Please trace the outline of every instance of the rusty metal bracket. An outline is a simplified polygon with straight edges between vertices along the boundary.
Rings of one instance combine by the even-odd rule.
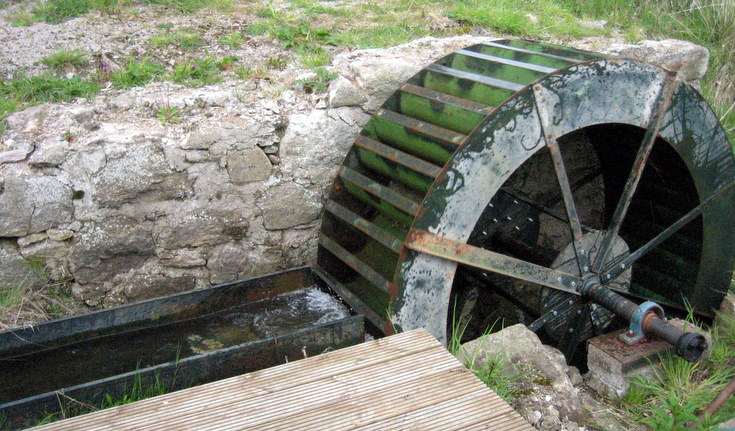
[[[643,329],[644,321],[646,318],[650,318],[649,313],[654,313],[659,319],[666,320],[664,311],[662,307],[656,303],[651,301],[647,301],[638,306],[638,307],[633,314],[629,326],[629,330],[625,333],[620,334],[620,339],[627,344],[630,345],[636,344],[646,336]]]

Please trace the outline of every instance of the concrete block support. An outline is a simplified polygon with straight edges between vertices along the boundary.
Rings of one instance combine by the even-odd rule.
[[[627,393],[630,385],[630,379],[634,377],[654,377],[653,369],[659,362],[660,355],[669,352],[674,355],[673,347],[662,340],[648,340],[629,346],[619,339],[619,335],[625,331],[624,329],[593,338],[588,341],[588,364],[589,372],[586,377],[586,384],[597,392],[602,394],[621,397]],[[712,340],[709,333],[691,324],[686,323],[680,319],[670,319],[669,323],[690,332],[699,332],[704,335],[709,347],[700,360],[706,360],[711,352]]]

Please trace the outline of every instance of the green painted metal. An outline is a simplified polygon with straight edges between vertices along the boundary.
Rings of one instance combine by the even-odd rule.
[[[539,114],[550,115],[546,127],[555,140],[580,130],[596,145],[602,200],[593,204],[610,213],[619,195],[633,159],[627,149],[639,144],[646,126],[648,108],[663,74],[660,69],[558,45],[521,40],[502,40],[471,46],[437,60],[398,88],[367,124],[347,157],[331,196],[338,204],[359,212],[360,216],[328,214],[321,231],[333,233],[331,239],[353,257],[392,282],[388,295],[384,284],[378,286],[344,264],[334,264],[335,250],[318,249],[318,268],[334,279],[360,307],[369,307],[371,322],[385,332],[422,326],[444,340],[449,300],[457,266],[456,262],[409,249],[404,242],[410,227],[519,259],[513,240],[539,237],[539,214],[546,212],[561,220],[566,218],[561,200],[536,199],[534,188],[552,186],[558,180],[553,174],[536,186],[531,179],[525,189],[499,191],[504,182],[522,175],[547,175],[541,168],[526,166],[546,151]],[[620,234],[632,253],[734,178],[735,162],[717,119],[698,94],[687,85],[680,85],[672,99],[651,156],[656,166],[646,169],[628,210],[632,222],[622,225]],[[726,207],[735,205],[732,195],[702,209],[702,216],[678,231],[634,264],[630,295],[680,307],[684,296],[700,313],[708,316],[726,290],[735,257],[735,247],[719,239],[734,234]],[[582,220],[582,230],[604,229],[604,223]],[[537,255],[560,252],[552,247],[531,244]],[[384,245],[391,236],[401,242],[401,251]],[[568,166],[571,184],[575,184],[578,167]],[[577,201],[585,218],[589,205]],[[546,263],[526,260],[536,265],[549,265],[554,255]],[[660,174],[671,167],[673,178]],[[438,176],[432,166],[443,167]],[[567,164],[564,143],[560,148]],[[516,212],[515,203],[526,208]],[[496,234],[483,236],[485,229]],[[599,144],[608,140],[617,145]]]

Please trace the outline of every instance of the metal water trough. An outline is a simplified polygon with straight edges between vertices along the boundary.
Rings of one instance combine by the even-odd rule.
[[[32,327],[0,333],[0,415],[13,428],[31,425],[64,407],[68,410],[85,404],[100,405],[107,395],[122,398],[138,382],[144,387],[156,384],[175,390],[257,370],[359,343],[363,340],[363,319],[338,299],[321,277],[308,266],[228,284],[159,298],[44,323]],[[315,299],[341,306],[324,312],[311,304]]]

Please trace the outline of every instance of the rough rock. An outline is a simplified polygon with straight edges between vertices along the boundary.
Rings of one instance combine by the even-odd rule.
[[[185,249],[173,250],[163,250],[159,253],[160,263],[164,266],[177,267],[181,268],[200,267],[207,264],[207,254],[204,249],[196,248],[183,248]]]
[[[137,145],[123,147],[111,146],[105,147],[105,158],[104,165],[92,179],[93,197],[102,207],[117,207],[135,200],[159,201],[173,199],[182,199],[192,194],[192,190],[186,174],[176,172],[169,168],[162,151],[152,142],[144,142]]]
[[[293,115],[281,142],[281,164],[283,173],[292,175],[298,182],[326,185],[331,184],[336,174],[337,167],[343,160],[354,140],[355,136],[370,117],[358,108],[338,108],[327,110],[316,110],[308,114],[301,114]]]
[[[0,165],[9,163],[13,163],[18,162],[24,160],[28,156],[29,152],[22,150],[12,150],[8,151],[0,152]]]
[[[118,274],[103,285],[104,296],[102,300],[104,305],[108,306],[131,301],[137,301],[189,290],[197,288],[196,273],[170,271],[166,271],[158,267],[153,263],[148,263],[139,268],[135,268],[123,273]]]
[[[330,82],[329,95],[329,104],[331,108],[334,108],[346,106],[359,106],[367,100],[366,92],[359,88],[356,83],[344,77],[340,76],[331,83]]]
[[[248,220],[236,213],[211,209],[202,209],[179,215],[172,216],[161,228],[155,239],[158,247],[170,250],[188,247],[195,247],[210,246],[244,238],[247,233],[249,226]]]
[[[517,324],[479,338],[462,345],[462,349],[466,352],[464,359],[466,364],[473,359],[479,363],[496,358],[499,353],[511,361],[519,361],[533,366],[544,378],[549,379],[554,388],[569,390],[573,388],[565,358],[561,352],[549,346],[542,344],[538,336],[522,324]]]
[[[89,221],[84,223],[83,227],[77,232],[71,242],[69,258],[71,270],[76,282],[81,284],[92,283],[98,283],[108,280],[118,273],[141,266],[149,256],[154,254],[153,240],[149,231],[131,218],[120,216],[106,218],[100,222]]]
[[[71,276],[67,259],[68,249],[67,245],[63,242],[55,241],[51,239],[45,238],[42,241],[33,243],[20,249],[20,253],[26,261],[33,263],[38,274],[43,274],[40,279],[48,278],[49,281],[57,282],[69,280]]]
[[[16,237],[43,231],[71,221],[73,215],[72,192],[70,188],[53,177],[41,177],[19,176],[17,177],[6,177],[3,190],[0,196],[0,237]]]
[[[20,254],[17,246],[12,240],[0,239],[0,267],[3,269],[0,272],[0,291],[5,291],[21,287],[34,287],[42,285],[45,280],[40,279],[37,272],[33,268]]]
[[[321,210],[321,196],[317,193],[313,192],[302,186],[293,183],[289,184],[282,184],[272,188],[266,192],[260,202],[260,206],[263,212],[263,222],[266,229],[271,230],[278,230],[285,229],[309,223],[315,220],[319,217]]]
[[[580,390],[574,386],[572,379],[579,382],[578,371],[571,372],[562,353],[551,347],[542,344],[537,335],[520,323],[491,334],[486,335],[462,345],[457,355],[469,368],[477,369],[488,363],[502,363],[507,367],[503,372],[520,377],[517,384],[521,386],[521,394],[513,406],[539,429],[546,430],[556,430],[562,427],[571,428],[585,421],[585,414],[580,405]]]
[[[57,241],[64,241],[70,239],[74,236],[74,231],[67,229],[47,229],[46,233],[50,239]]]
[[[267,155],[260,148],[252,148],[230,153],[227,158],[227,169],[231,182],[238,185],[246,184],[250,182],[263,181],[269,178],[272,167],[271,163]]]
[[[70,153],[70,150],[66,141],[53,137],[41,142],[37,147],[29,159],[29,164],[36,166],[52,167],[61,165],[66,159]]]
[[[642,62],[651,63],[672,71],[678,71],[682,79],[686,81],[695,81],[701,79],[707,71],[709,56],[709,51],[703,47],[687,41],[669,39],[659,41],[647,40],[635,45],[623,44],[616,44],[609,47],[605,52]]]
[[[283,269],[281,250],[279,246],[253,246],[240,243],[228,243],[215,249],[206,266],[210,271],[210,283],[215,284],[230,282]]]
[[[37,234],[32,234],[22,237],[18,238],[17,242],[20,247],[27,247],[33,244],[46,240],[49,236],[45,233],[39,233]]]

